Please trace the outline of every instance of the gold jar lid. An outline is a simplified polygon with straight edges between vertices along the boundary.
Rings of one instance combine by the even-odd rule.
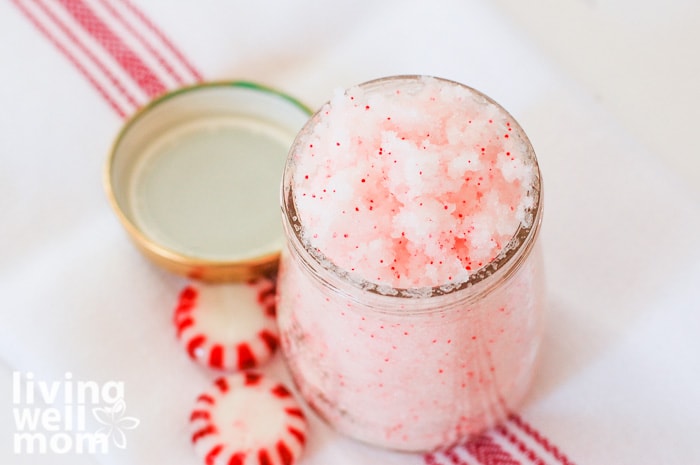
[[[275,269],[284,238],[279,209],[279,187],[287,153],[297,133],[309,118],[311,111],[292,97],[260,85],[243,81],[205,83],[180,89],[158,98],[135,114],[122,128],[111,149],[105,171],[105,186],[110,203],[135,244],[151,260],[174,273],[206,281],[239,281],[251,279]]]

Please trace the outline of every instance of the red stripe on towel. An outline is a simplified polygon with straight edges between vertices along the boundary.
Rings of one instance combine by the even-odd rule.
[[[556,446],[540,432],[516,414],[511,414],[504,422],[478,436],[472,437],[463,442],[444,450],[440,450],[424,455],[424,461],[425,465],[472,465],[476,463],[483,465],[552,465],[556,463],[563,465],[575,465],[572,461]]]
[[[161,78],[173,78],[170,82],[179,85],[203,81],[202,76],[164,34],[135,6],[128,0],[98,0],[101,8],[93,9],[95,5],[83,0],[60,0],[50,8],[41,0],[13,0],[14,4],[36,29],[48,39],[88,81],[119,116],[125,118],[145,103],[144,97],[153,98],[169,90]],[[88,35],[77,34],[66,21],[66,17],[56,14],[61,7]],[[132,37],[138,46],[138,51],[126,45]],[[120,26],[120,35],[110,27],[110,23]],[[138,86],[145,93],[139,96],[133,93]],[[115,72],[120,67],[123,71]]]
[[[509,420],[524,432],[531,437],[546,451],[559,461],[563,465],[574,465],[574,463],[556,446],[541,433],[525,421],[517,414],[514,413],[509,416]]]
[[[189,71],[197,83],[203,81],[203,77],[186,58],[158,28],[129,0],[121,0],[124,5],[130,10],[132,14],[136,17],[153,33],[162,41],[163,45],[171,51],[178,59],[185,68]]]
[[[167,88],[154,73],[134,51],[130,49],[94,11],[82,0],[58,0],[73,17],[120,65],[129,75],[146,93],[151,98],[158,96],[166,92]]]
[[[101,5],[114,17],[114,19],[120,23],[156,60],[161,67],[180,85],[186,84],[185,83],[182,77],[174,68],[156,49],[152,44],[148,42],[140,32],[118,11],[106,0],[99,0]]]
[[[128,115],[127,111],[118,104],[110,95],[107,91],[98,81],[94,75],[89,72],[83,64],[62,44],[55,37],[37,17],[18,0],[13,0],[14,4],[45,37],[64,55],[100,94],[105,100],[122,118]]]

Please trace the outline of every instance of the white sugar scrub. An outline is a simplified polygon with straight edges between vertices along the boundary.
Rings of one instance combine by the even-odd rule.
[[[529,386],[541,335],[542,291],[543,283],[537,237],[541,216],[540,172],[531,144],[520,126],[501,106],[477,91],[459,83],[426,76],[398,76],[373,81],[339,92],[312,117],[295,141],[287,160],[282,195],[287,242],[280,264],[278,315],[283,349],[301,394],[330,425],[354,438],[399,450],[428,450],[450,444],[494,424],[519,405]]]
[[[396,288],[432,287],[466,281],[473,272],[494,260],[526,218],[526,210],[533,206],[533,165],[525,148],[527,142],[510,116],[471,89],[426,77],[417,81],[409,88],[375,90],[356,87],[336,94],[317,116],[313,129],[303,135],[293,155],[297,173],[292,182],[297,213],[304,227],[302,237],[305,243],[316,249],[335,265],[363,280]]]

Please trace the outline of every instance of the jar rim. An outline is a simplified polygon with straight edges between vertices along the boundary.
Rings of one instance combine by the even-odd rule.
[[[335,264],[319,250],[312,247],[303,236],[304,228],[294,202],[294,190],[290,173],[293,163],[293,155],[303,141],[303,137],[315,124],[328,101],[316,111],[297,135],[290,149],[285,165],[281,194],[284,227],[293,247],[300,255],[306,268],[316,271],[323,268],[329,276],[325,276],[320,280],[326,285],[341,291],[342,283],[350,283],[352,287],[382,296],[411,299],[452,295],[467,288],[479,291],[474,293],[481,296],[496,286],[498,281],[505,280],[518,270],[529,255],[538,237],[542,219],[543,201],[541,171],[532,144],[522,127],[505,108],[483,93],[467,85],[452,80],[431,76],[411,74],[380,77],[352,87],[365,89],[397,81],[414,82],[427,78],[467,89],[476,96],[483,99],[512,121],[520,134],[525,151],[525,156],[531,163],[533,170],[532,180],[528,191],[533,199],[533,204],[525,209],[525,220],[521,221],[517,229],[495,258],[470,274],[467,280],[434,286],[407,288],[399,288],[370,281]],[[497,274],[501,275],[501,279],[495,280],[489,286],[487,280]]]

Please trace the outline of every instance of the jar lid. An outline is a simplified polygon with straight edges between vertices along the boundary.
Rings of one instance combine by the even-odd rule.
[[[206,83],[180,89],[156,99],[133,116],[121,130],[110,152],[105,173],[105,185],[110,202],[122,223],[139,249],[155,263],[177,274],[207,281],[239,281],[252,279],[275,269],[284,237],[279,210],[279,187],[287,153],[297,133],[309,118],[311,111],[295,99],[278,91],[251,82],[235,81]]]

